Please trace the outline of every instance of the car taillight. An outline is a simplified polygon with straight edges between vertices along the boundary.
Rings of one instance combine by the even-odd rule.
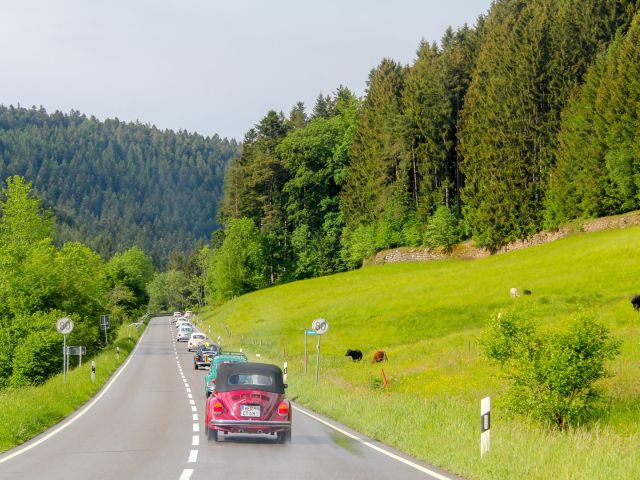
[[[218,415],[222,414],[223,410],[223,406],[222,405],[220,402],[216,402],[213,406],[213,413],[217,415]]]
[[[279,405],[278,410],[278,414],[282,416],[287,416],[289,412],[289,405],[285,402],[281,402]]]

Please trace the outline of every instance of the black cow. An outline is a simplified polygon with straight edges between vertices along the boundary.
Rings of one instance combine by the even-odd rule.
[[[530,290],[526,289],[524,291],[523,289],[523,294],[526,295],[530,295],[533,293]]]
[[[354,362],[356,361],[360,361],[363,357],[362,351],[358,350],[354,350],[348,349],[345,355],[351,357]]]
[[[635,294],[631,300],[631,303],[633,307],[636,311],[640,311],[640,294]]]

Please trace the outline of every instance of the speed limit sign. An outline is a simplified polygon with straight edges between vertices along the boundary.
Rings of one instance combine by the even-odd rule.
[[[62,334],[66,335],[72,332],[74,326],[73,322],[70,318],[66,317],[63,317],[58,320],[56,324],[57,331]]]

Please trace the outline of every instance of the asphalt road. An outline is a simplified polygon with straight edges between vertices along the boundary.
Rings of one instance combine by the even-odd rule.
[[[316,414],[294,407],[292,444],[280,445],[269,436],[228,435],[219,443],[209,442],[204,435],[204,371],[193,369],[193,354],[187,352],[186,344],[174,342],[175,329],[170,322],[170,317],[157,317],[150,322],[136,349],[111,383],[106,385],[101,396],[68,419],[27,443],[0,456],[0,480],[26,479],[34,480],[111,479],[196,480],[203,479],[367,479],[451,479],[456,478],[378,443]]]

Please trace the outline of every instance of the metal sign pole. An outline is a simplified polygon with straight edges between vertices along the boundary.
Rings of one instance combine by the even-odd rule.
[[[82,365],[82,347],[80,347],[79,354],[79,367],[83,366]]]
[[[304,333],[304,354],[305,370],[305,374],[309,373],[308,372],[308,361],[307,342],[307,331],[305,328]]]
[[[67,360],[66,340],[66,335],[67,334],[63,335],[63,383],[66,383],[66,369],[67,363],[66,358]]]
[[[105,324],[104,333],[105,331],[105,345],[107,346],[108,344],[107,329]]]
[[[318,384],[319,372],[319,367],[320,351],[320,347],[321,339],[322,335],[318,335],[317,349],[316,364],[316,385]]]

